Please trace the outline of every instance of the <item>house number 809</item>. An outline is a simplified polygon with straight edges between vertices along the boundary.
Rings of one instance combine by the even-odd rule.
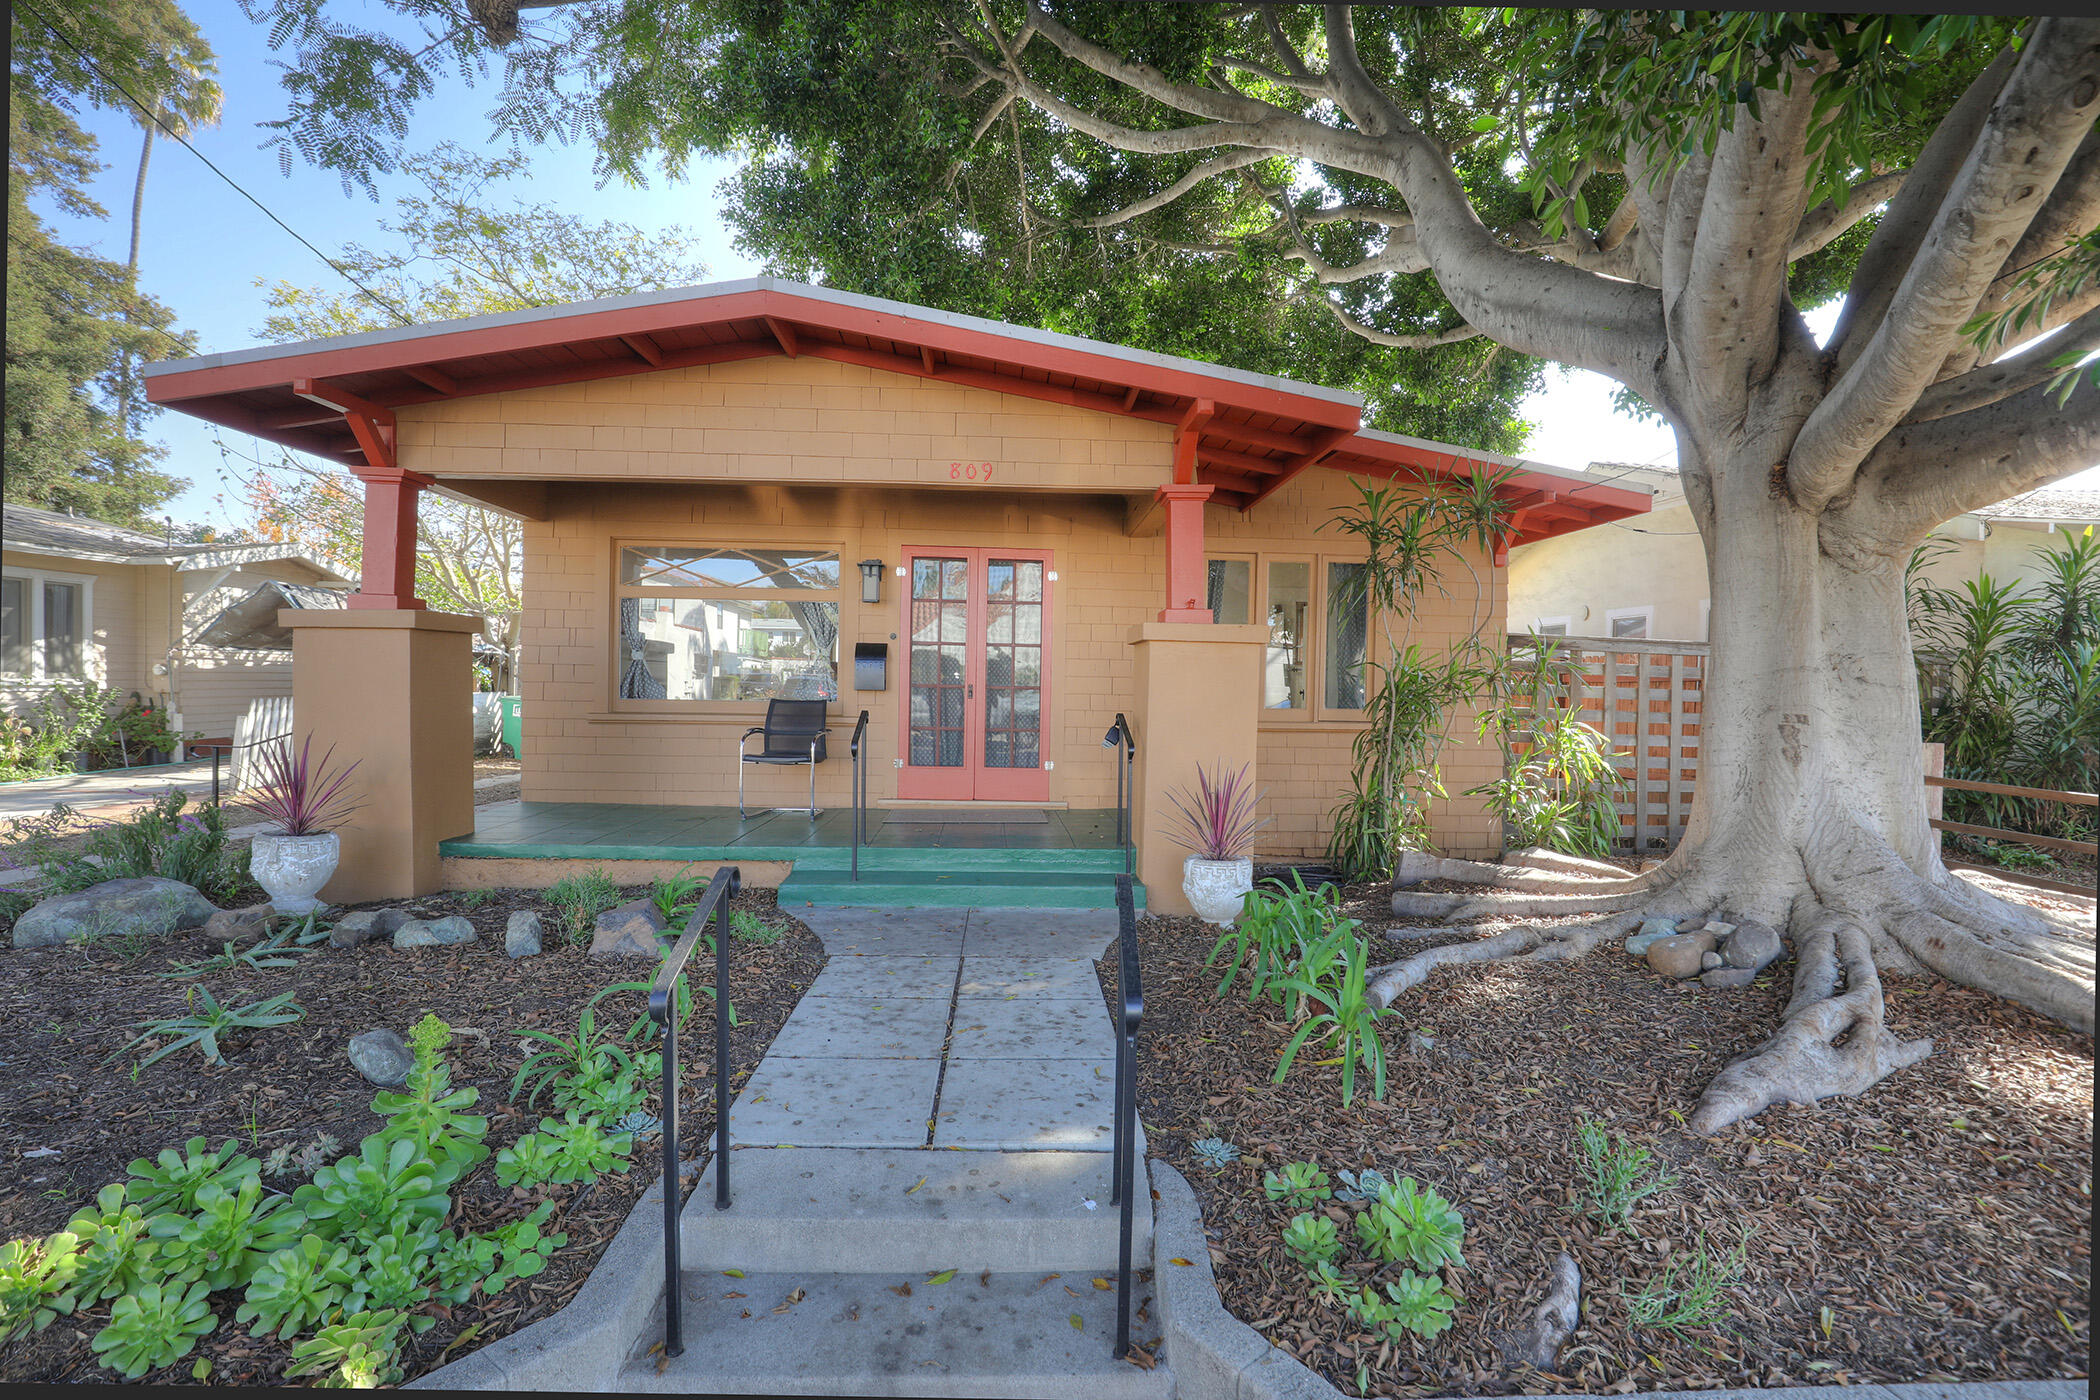
[[[951,462],[949,473],[951,480],[989,481],[993,477],[994,465],[988,462]]]

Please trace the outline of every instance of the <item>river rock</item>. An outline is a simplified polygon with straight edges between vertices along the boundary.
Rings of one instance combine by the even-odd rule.
[[[1755,920],[1741,920],[1719,947],[1728,966],[1758,971],[1780,956],[1783,946],[1780,934],[1771,926]]]
[[[400,925],[393,934],[392,945],[397,949],[453,945],[474,941],[478,935],[470,921],[458,914],[435,920],[411,919]]]
[[[1728,936],[1736,930],[1736,924],[1716,919],[1708,919],[1704,926],[1704,931],[1714,934],[1718,942],[1724,942]]]
[[[1703,955],[1713,950],[1713,941],[1702,933],[1665,936],[1648,945],[1646,959],[1651,969],[1665,976],[1678,979],[1692,978],[1700,975]]]
[[[662,956],[661,936],[667,925],[651,900],[642,899],[619,906],[598,916],[589,955],[592,959],[646,958],[654,961]]]
[[[347,1056],[354,1067],[371,1083],[385,1088],[398,1088],[403,1084],[414,1063],[413,1053],[399,1035],[389,1029],[375,1028],[353,1037],[347,1046]]]
[[[384,908],[376,910],[358,910],[342,916],[332,927],[328,941],[331,947],[352,948],[368,942],[390,939],[411,917],[405,910],[398,908]]]
[[[1709,950],[1701,955],[1701,965],[1702,971],[1709,971],[1724,965],[1722,956],[1718,952]]]
[[[516,910],[509,916],[505,933],[505,951],[513,959],[541,954],[542,948],[542,926],[539,913],[532,910]]]
[[[1711,990],[1731,990],[1749,986],[1758,975],[1755,970],[1724,965],[1704,972],[1699,979],[1702,985]]]
[[[138,877],[103,882],[85,889],[45,899],[20,916],[13,929],[13,947],[23,949],[63,945],[75,939],[93,939],[142,933],[157,936],[205,925],[217,910],[194,886],[160,877]]]
[[[204,925],[205,939],[215,945],[230,942],[243,943],[257,941],[268,934],[277,917],[273,904],[264,902],[237,909],[215,911]]]
[[[1633,956],[1642,957],[1657,940],[1674,935],[1678,931],[1674,920],[1660,918],[1651,918],[1643,921],[1637,932],[1627,939],[1624,946],[1626,951]]]

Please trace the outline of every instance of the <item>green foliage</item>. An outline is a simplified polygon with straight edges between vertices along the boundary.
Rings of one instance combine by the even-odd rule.
[[[477,1088],[450,1089],[450,1068],[442,1053],[451,1040],[451,1028],[433,1013],[427,1013],[410,1032],[409,1043],[415,1058],[401,1092],[382,1090],[373,1099],[372,1110],[389,1120],[379,1136],[387,1140],[407,1140],[420,1152],[462,1173],[487,1158],[490,1152],[482,1140],[488,1131],[488,1119],[462,1112],[478,1103]]]
[[[304,1011],[293,999],[296,992],[290,991],[238,1008],[223,1008],[207,988],[193,985],[186,990],[186,1002],[194,1009],[190,1015],[165,1019],[145,1018],[133,1024],[144,1028],[143,1033],[112,1054],[112,1059],[148,1040],[167,1037],[170,1042],[141,1060],[137,1068],[141,1070],[189,1045],[196,1044],[208,1063],[224,1065],[225,1061],[219,1045],[219,1036],[296,1022],[304,1017]]]
[[[120,1296],[113,1305],[111,1319],[93,1338],[90,1345],[107,1366],[133,1381],[153,1370],[174,1364],[194,1349],[197,1339],[215,1328],[218,1320],[209,1304],[210,1285],[203,1281],[146,1282],[137,1291]]]
[[[432,1296],[432,1280],[436,1266],[432,1255],[440,1246],[440,1236],[433,1232],[410,1236],[388,1234],[372,1239],[352,1262],[352,1275],[343,1307],[348,1314],[369,1310],[397,1310],[407,1314],[411,1329],[419,1334],[434,1324],[436,1318],[412,1312]]]
[[[1240,1148],[1230,1142],[1214,1137],[1191,1141],[1190,1148],[1196,1158],[1214,1170],[1221,1170],[1241,1156]]]
[[[1601,1225],[1634,1234],[1630,1216],[1640,1201],[1673,1187],[1680,1178],[1655,1160],[1648,1147],[1628,1143],[1620,1133],[1608,1133],[1596,1120],[1584,1118],[1577,1129],[1581,1153],[1575,1199],[1570,1208],[1593,1218]]]
[[[627,993],[637,994],[645,998],[644,1007],[621,1038],[626,1042],[654,1040],[661,1033],[646,1011],[646,999],[656,981],[653,977],[646,981],[628,981],[609,984],[593,995],[585,1005],[590,1009],[607,997]],[[682,973],[673,986],[673,1013],[682,1032],[690,1021],[695,1009],[694,991],[707,995],[711,1002],[715,996],[715,988],[707,984],[694,984],[690,975]],[[736,1007],[732,1001],[726,1008],[729,1024],[733,1027],[739,1024]],[[713,934],[703,936],[700,946],[712,954],[715,950]],[[658,977],[664,964],[659,962]],[[663,961],[668,961],[668,950]]]
[[[252,945],[242,947],[232,942],[223,943],[221,952],[198,961],[180,963],[171,971],[155,975],[163,979],[179,979],[238,969],[260,971],[296,967],[298,956],[307,951],[296,943],[297,926],[286,924]]]
[[[326,1240],[373,1240],[389,1234],[411,1235],[441,1224],[452,1206],[447,1192],[462,1172],[458,1166],[420,1155],[416,1141],[373,1135],[362,1142],[358,1153],[319,1170],[312,1181],[294,1191],[291,1202],[306,1215],[309,1230]]]
[[[731,936],[741,942],[763,945],[775,944],[784,936],[785,930],[762,919],[749,910],[731,909],[728,919]]]
[[[558,1100],[566,1086],[614,1080],[636,1068],[635,1057],[619,1045],[599,1038],[595,1018],[595,995],[580,1012],[576,1036],[567,1038],[548,1031],[527,1029],[522,1036],[548,1046],[529,1054],[514,1077],[509,1096],[516,1103],[521,1090],[530,1085],[525,1104],[534,1105],[541,1093],[553,1090]],[[647,984],[614,984],[623,988]]]
[[[1512,846],[1537,847],[1599,858],[1610,855],[1622,829],[1614,798],[1627,779],[1613,764],[1610,740],[1576,716],[1566,676],[1573,662],[1554,639],[1540,636],[1532,642],[1530,655],[1519,659],[1501,675],[1497,689],[1502,703],[1484,712],[1478,724],[1481,737],[1494,736],[1503,756],[1503,777],[1467,790],[1467,795],[1486,795],[1488,810],[1503,820]]]
[[[549,887],[544,897],[573,944],[580,945],[591,940],[597,916],[620,904],[620,888],[602,869],[594,869],[583,874],[568,876]]]
[[[301,1211],[277,1195],[264,1199],[259,1178],[247,1175],[234,1190],[209,1183],[198,1190],[194,1214],[186,1216],[169,1213],[154,1215],[146,1227],[157,1248],[156,1264],[168,1279],[202,1279],[213,1291],[245,1285],[268,1257],[297,1238],[305,1222]]]
[[[1322,1215],[1301,1212],[1289,1222],[1283,1234],[1283,1244],[1287,1254],[1309,1268],[1336,1260],[1342,1251],[1342,1244],[1334,1221]]]
[[[1310,1207],[1314,1202],[1332,1197],[1331,1180],[1326,1172],[1315,1163],[1308,1161],[1296,1161],[1285,1164],[1281,1170],[1265,1173],[1264,1192],[1269,1201],[1279,1201],[1294,1209]]]
[[[0,1344],[13,1339],[17,1334],[49,1325],[57,1315],[72,1313],[77,1299],[72,1285],[79,1266],[76,1237],[71,1232],[60,1232],[44,1239],[24,1238],[0,1243]]]
[[[1661,1275],[1635,1291],[1622,1288],[1630,1317],[1637,1327],[1676,1332],[1688,1328],[1708,1325],[1727,1316],[1724,1291],[1741,1280],[1746,1266],[1747,1245],[1753,1230],[1746,1226],[1738,1243],[1729,1251],[1711,1251],[1705,1231],[1700,1231],[1695,1251],[1678,1250]]]
[[[323,1132],[299,1148],[286,1144],[275,1147],[261,1168],[263,1176],[274,1179],[296,1174],[310,1176],[341,1151],[341,1144],[333,1135]]]
[[[1229,951],[1225,975],[1215,992],[1222,996],[1243,969],[1249,976],[1248,1000],[1265,995],[1282,1004],[1287,996],[1280,984],[1299,964],[1307,948],[1320,942],[1331,930],[1344,924],[1355,929],[1356,922],[1340,920],[1340,889],[1324,883],[1308,889],[1298,871],[1290,871],[1292,888],[1286,889],[1277,880],[1264,881],[1275,890],[1258,887],[1247,895],[1240,920],[1223,931],[1205,961],[1206,968]],[[1296,1002],[1287,1005],[1295,1016]]]
[[[398,1337],[405,1315],[398,1310],[356,1311],[339,1322],[324,1327],[294,1347],[286,1378],[319,1377],[312,1383],[318,1388],[349,1388],[372,1389],[397,1383],[404,1373],[396,1361]]]
[[[187,1214],[196,1208],[202,1189],[212,1185],[226,1191],[238,1191],[243,1182],[260,1174],[256,1160],[239,1152],[236,1140],[228,1138],[215,1151],[208,1149],[207,1140],[201,1136],[188,1139],[180,1152],[164,1147],[154,1160],[135,1159],[129,1164],[127,1190],[132,1203],[148,1217],[164,1212]]]
[[[653,882],[649,896],[652,904],[669,929],[679,931],[684,921],[700,906],[697,897],[707,885],[706,880],[680,872],[660,878]]]
[[[1343,1169],[1338,1170],[1337,1177],[1340,1183],[1334,1190],[1334,1199],[1343,1202],[1362,1202],[1376,1199],[1387,1187],[1387,1181],[1383,1173],[1374,1168],[1366,1168],[1359,1174]]]
[[[112,879],[158,876],[193,885],[209,897],[229,899],[245,885],[240,854],[228,848],[223,809],[206,802],[194,814],[184,815],[187,796],[171,788],[149,805],[114,821],[82,817],[60,803],[44,816],[18,822],[8,840],[10,859],[38,871],[49,894],[70,893]],[[84,819],[90,826],[85,842],[77,852],[61,845]]]
[[[1412,1177],[1406,1177],[1385,1187],[1356,1219],[1359,1238],[1365,1250],[1380,1261],[1390,1263],[1406,1262],[1432,1272],[1447,1264],[1462,1265],[1463,1220],[1453,1206],[1433,1189],[1420,1189]]]
[[[1384,1284],[1384,1299],[1367,1289],[1361,1294],[1352,1310],[1358,1318],[1373,1330],[1396,1342],[1409,1333],[1427,1340],[1433,1339],[1452,1325],[1455,1303],[1436,1276],[1421,1276],[1410,1270],[1402,1270],[1397,1278]]]
[[[455,1306],[467,1300],[473,1292],[499,1265],[499,1247],[493,1239],[477,1234],[456,1235],[448,1231],[440,1235],[438,1244],[431,1256],[433,1266],[435,1295],[439,1300]]]
[[[252,1323],[251,1334],[259,1337],[273,1332],[282,1342],[322,1321],[341,1304],[352,1288],[352,1259],[348,1246],[332,1245],[311,1233],[294,1245],[274,1252],[258,1268],[235,1315],[235,1323]]]
[[[568,1237],[565,1232],[547,1233],[544,1228],[554,1208],[553,1202],[544,1202],[527,1217],[491,1232],[488,1238],[496,1247],[502,1262],[488,1272],[482,1288],[491,1296],[501,1293],[512,1281],[535,1276],[545,1270],[553,1251],[566,1245]]]
[[[627,1171],[631,1140],[626,1134],[608,1133],[597,1114],[587,1115],[572,1107],[561,1120],[543,1118],[538,1132],[522,1136],[515,1145],[497,1153],[496,1176],[499,1184],[533,1186],[590,1179],[610,1171]]]
[[[1376,1025],[1389,1011],[1369,1000],[1367,985],[1370,957],[1368,939],[1355,920],[1343,920],[1303,953],[1296,971],[1276,984],[1287,998],[1295,997],[1304,1022],[1286,1045],[1272,1079],[1281,1083],[1299,1050],[1309,1042],[1334,1051],[1341,1064],[1343,1105],[1352,1103],[1359,1066],[1373,1075],[1372,1097],[1383,1102],[1386,1088],[1386,1056]]]
[[[93,1207],[76,1212],[65,1229],[78,1241],[72,1290],[78,1301],[91,1305],[106,1298],[129,1292],[160,1272],[156,1243],[148,1236],[148,1219],[137,1204],[126,1201],[126,1186],[113,1183],[102,1188]]]

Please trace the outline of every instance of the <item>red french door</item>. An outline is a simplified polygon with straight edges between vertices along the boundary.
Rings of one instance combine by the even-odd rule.
[[[1043,551],[928,547],[903,552],[908,584],[904,591],[905,682],[898,795],[906,799],[1042,801],[1048,798],[1048,776],[1044,766],[1048,686],[1050,553]]]

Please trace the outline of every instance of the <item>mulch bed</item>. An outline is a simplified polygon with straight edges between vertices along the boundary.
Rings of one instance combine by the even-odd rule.
[[[478,1086],[493,1150],[535,1128],[549,1100],[530,1110],[507,1100],[526,1028],[571,1035],[586,998],[609,983],[649,978],[652,967],[639,961],[595,962],[562,940],[555,918],[532,891],[497,891],[490,897],[449,893],[407,902],[422,917],[465,914],[482,936],[458,947],[397,951],[382,942],[344,951],[320,946],[291,969],[220,972],[194,980],[154,976],[207,953],[198,934],[172,934],[133,959],[111,947],[0,952],[0,1074],[11,1087],[0,1099],[0,1216],[10,1237],[56,1231],[106,1183],[125,1180],[129,1161],[202,1135],[215,1144],[230,1136],[257,1158],[286,1142],[298,1148],[327,1132],[349,1152],[383,1121],[369,1109],[375,1091],[344,1059],[349,1038],[378,1025],[403,1033],[428,1010],[452,1024],[454,1084]],[[550,1228],[568,1232],[568,1244],[541,1275],[456,1308],[428,1307],[440,1320],[419,1338],[403,1333],[403,1362],[411,1378],[551,1314],[573,1297],[640,1195],[660,1175],[661,1143],[651,1136],[638,1143],[630,1170],[589,1184],[552,1185],[533,1192],[499,1188],[486,1164],[456,1190],[452,1228],[488,1229],[524,1215],[543,1199],[557,1202]],[[772,890],[750,890],[733,902],[787,932],[773,945],[732,942],[733,1083],[750,1074],[825,959],[817,936],[776,907]],[[126,1062],[99,1063],[133,1035],[133,1020],[180,1015],[191,980],[201,981],[223,1004],[238,1006],[293,988],[306,1017],[237,1045],[221,1042],[229,1063],[218,1068],[187,1049],[130,1078]],[[0,1382],[110,1382],[88,1343],[109,1314],[103,1304],[0,1348]],[[211,1385],[281,1384],[291,1346],[247,1333],[220,1304],[221,1321],[190,1356],[138,1384],[189,1383],[198,1357],[208,1359]],[[703,1163],[713,1126],[712,1031],[682,1039],[681,1136]],[[547,952],[515,961],[503,953],[503,929],[514,908],[541,908]],[[616,1037],[646,1003],[638,992],[601,1001],[598,1020]],[[704,959],[698,980],[712,983],[712,961]]]
[[[1715,1072],[1772,1030],[1791,985],[1791,959],[1740,994],[1684,990],[1609,947],[1573,964],[1484,966],[1440,972],[1396,1003],[1382,1036],[1389,1058],[1388,1100],[1341,1106],[1340,1071],[1302,1053],[1283,1085],[1269,1083],[1289,1031],[1279,1007],[1213,995],[1221,970],[1201,968],[1218,932],[1196,920],[1150,917],[1140,926],[1147,1004],[1139,1058],[1139,1098],[1152,1152],[1178,1167],[1199,1193],[1226,1307],[1351,1395],[1503,1394],[2086,1376],[2090,1342],[2093,1042],[2023,1008],[1932,978],[1885,978],[1894,1030],[1934,1039],[1934,1055],[1858,1097],[1773,1109],[1706,1140],[1681,1126]],[[1465,1216],[1464,1267],[1447,1275],[1463,1295],[1455,1325],[1433,1342],[1379,1343],[1311,1295],[1279,1237],[1292,1212],[1263,1198],[1263,1171],[1293,1160],[1411,1175],[1447,1195]],[[1575,1128],[1586,1114],[1658,1154],[1683,1180],[1636,1211],[1637,1234],[1610,1233],[1567,1208],[1582,1159]],[[1634,1328],[1624,1300],[1705,1232],[1717,1249],[1732,1245],[1752,1225],[1745,1279],[1726,1294],[1723,1320],[1679,1333]],[[1583,1270],[1583,1319],[1551,1374],[1504,1365],[1497,1339],[1529,1323],[1556,1254],[1566,1249]],[[1381,888],[1351,888],[1347,912],[1379,931],[1393,924]],[[1189,1144],[1215,1135],[1242,1148],[1240,1160],[1214,1172]],[[1383,960],[1470,932],[1454,928],[1447,937],[1392,945]],[[1113,949],[1100,970],[1113,986]]]

